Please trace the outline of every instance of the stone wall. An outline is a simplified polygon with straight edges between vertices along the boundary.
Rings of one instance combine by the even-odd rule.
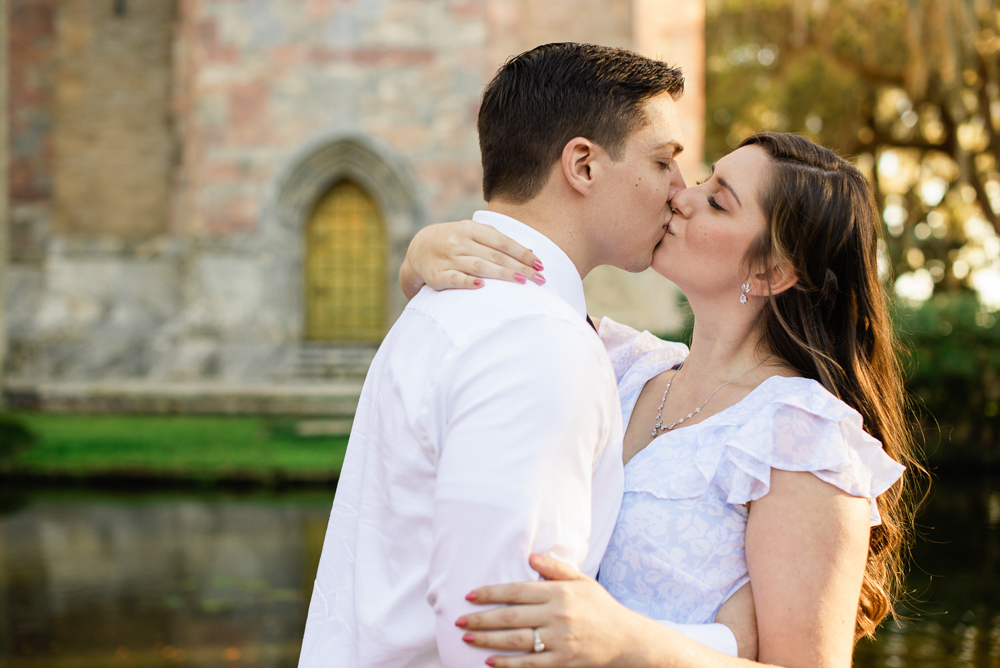
[[[322,137],[361,135],[376,139],[404,159],[418,184],[418,197],[434,220],[461,217],[480,205],[480,177],[475,119],[484,78],[483,51],[488,32],[484,2],[371,0],[360,2],[320,2],[187,0],[184,7],[179,49],[178,76],[183,154],[173,227],[186,236],[213,237],[255,233],[265,214],[266,195],[283,168],[298,157],[300,147]]]
[[[84,0],[64,0],[58,4],[54,118],[55,163],[53,168],[55,232],[70,236],[112,236],[125,239],[147,239],[166,230],[174,155],[170,106],[174,4],[173,0],[129,0],[119,3]]]
[[[489,61],[493,71],[509,57],[546,43],[569,41],[598,44],[629,49],[633,48],[633,0],[549,0],[542,2],[531,0],[488,0],[490,30]]]
[[[6,328],[10,339],[7,368],[12,381],[60,379],[88,380],[146,376],[157,367],[157,337],[181,309],[183,253],[161,235],[166,229],[175,150],[170,132],[171,55],[173,39],[173,2],[134,0],[121,4],[122,14],[112,2],[13,0],[10,4],[10,128],[11,264],[7,290]]]
[[[11,188],[14,250],[7,311],[11,353],[7,366],[13,382],[142,380],[157,383],[288,383],[316,360],[329,360],[330,372],[310,373],[310,382],[337,375],[338,358],[302,342],[304,226],[315,202],[338,178],[351,178],[370,191],[388,222],[391,248],[388,272],[392,280],[411,234],[429,222],[464,218],[483,205],[475,122],[482,88],[508,56],[548,41],[587,41],[627,47],[687,63],[688,92],[681,104],[691,165],[700,162],[700,1],[683,0],[310,0],[128,0],[124,3],[44,0],[11,0]],[[601,270],[585,282],[591,311],[658,332],[678,324],[674,290],[657,276]],[[402,296],[391,288],[391,320],[403,307]],[[355,351],[344,359],[362,359],[371,352]]]
[[[9,0],[7,20],[15,29],[8,32],[9,130],[9,187],[11,260],[15,262],[39,262],[43,257],[51,220],[52,172],[54,159],[53,118],[56,0]]]

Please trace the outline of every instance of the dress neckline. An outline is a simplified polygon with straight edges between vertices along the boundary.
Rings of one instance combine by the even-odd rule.
[[[682,427],[659,434],[640,450],[634,454],[625,465],[625,469],[642,454],[659,441],[667,436],[696,429],[701,426],[715,422],[720,417],[743,404],[753,397],[763,387],[774,379],[786,379],[790,380],[807,379],[801,376],[783,376],[775,374],[766,378],[739,401],[710,416],[699,422],[686,427]],[[635,406],[642,387],[631,401],[628,413],[628,424],[630,424]],[[646,384],[653,378],[668,369],[664,369],[655,373],[647,379]]]

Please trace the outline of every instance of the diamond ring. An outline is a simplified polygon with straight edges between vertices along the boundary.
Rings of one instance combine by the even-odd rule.
[[[538,629],[532,629],[534,641],[533,650],[536,653],[545,651],[545,644],[541,640]]]

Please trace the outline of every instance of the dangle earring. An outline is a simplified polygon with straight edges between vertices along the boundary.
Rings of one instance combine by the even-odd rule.
[[[741,286],[742,293],[740,296],[740,302],[745,305],[748,301],[747,297],[747,293],[749,293],[751,289],[751,285],[748,283],[743,283]]]

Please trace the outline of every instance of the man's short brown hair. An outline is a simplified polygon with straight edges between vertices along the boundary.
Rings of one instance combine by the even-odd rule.
[[[520,204],[535,197],[543,188],[553,163],[558,161],[566,144],[575,137],[584,137],[603,147],[614,160],[620,159],[630,136],[647,122],[642,107],[645,100],[667,92],[676,100],[683,92],[684,78],[679,69],[624,49],[574,43],[554,43],[538,47],[508,60],[485,89],[478,119],[478,127],[483,169],[483,194],[486,201],[496,197]]]

